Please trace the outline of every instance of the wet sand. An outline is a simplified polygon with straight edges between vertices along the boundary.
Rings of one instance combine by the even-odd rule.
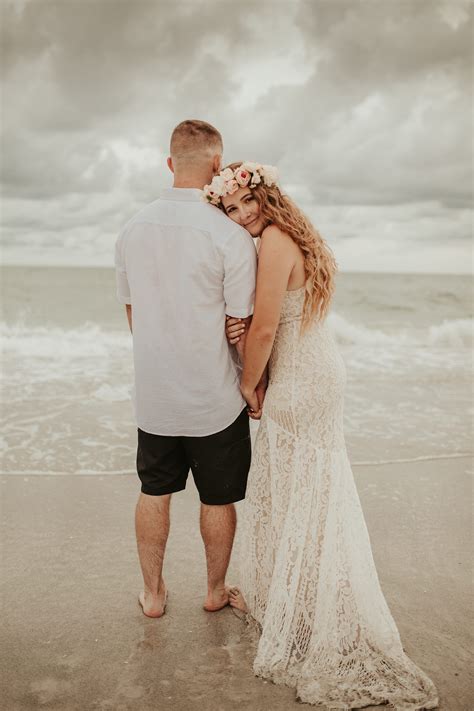
[[[172,526],[164,573],[170,590],[167,614],[160,620],[145,619],[136,601],[141,582],[134,541],[133,512],[138,489],[135,476],[2,476],[2,584],[3,626],[0,660],[3,671],[2,707],[9,711],[29,711],[35,709],[122,711],[280,711],[301,708],[292,690],[254,678],[251,670],[254,642],[251,631],[227,608],[213,615],[200,609],[205,593],[205,561],[198,526],[198,499],[191,479],[187,491],[173,497]],[[382,587],[399,628],[407,654],[429,674],[437,686],[443,711],[469,711],[474,705],[469,666],[472,643],[472,605],[470,601],[472,536],[471,529],[469,458],[355,467],[354,471],[371,538]],[[237,581],[237,551],[231,565],[229,582]]]

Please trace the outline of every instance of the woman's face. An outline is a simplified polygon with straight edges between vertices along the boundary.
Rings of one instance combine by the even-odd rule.
[[[253,194],[251,189],[247,187],[242,187],[232,194],[223,197],[221,201],[227,215],[234,221],[245,228],[254,237],[259,236],[263,230],[264,226],[263,220],[260,217],[260,207],[258,202]]]

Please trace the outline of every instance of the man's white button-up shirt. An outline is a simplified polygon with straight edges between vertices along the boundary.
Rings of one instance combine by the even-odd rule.
[[[256,251],[250,234],[215,207],[202,201],[200,189],[171,188],[162,191],[158,199],[143,209],[124,227],[117,240],[115,257],[118,301],[132,305],[132,319],[135,374],[135,408],[138,427],[148,433],[172,436],[204,436],[218,432],[232,423],[245,406],[239,387],[239,376],[225,337],[225,316],[246,317],[252,314],[256,276]]]

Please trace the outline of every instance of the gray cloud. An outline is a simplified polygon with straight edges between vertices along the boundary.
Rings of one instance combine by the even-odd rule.
[[[472,6],[467,2],[375,0],[270,2],[211,0],[182,1],[76,0],[4,0],[2,5],[3,95],[2,181],[5,197],[3,216],[7,256],[17,259],[31,242],[60,253],[67,241],[68,249],[102,261],[110,257],[114,234],[133,211],[156,195],[157,188],[170,182],[165,164],[170,130],[185,117],[203,118],[217,125],[224,135],[226,159],[244,158],[279,164],[283,185],[315,220],[328,228],[328,238],[353,244],[375,234],[388,245],[392,237],[389,229],[381,231],[382,219],[396,211],[397,244],[406,236],[422,245],[448,243],[451,234],[453,264],[466,261],[467,251],[459,246],[469,236],[465,214],[472,198],[471,122],[472,118]],[[347,221],[326,219],[334,210]]]
[[[310,182],[314,199],[323,202],[355,202],[383,204],[438,199],[448,204],[470,204],[472,165],[470,152],[472,117],[471,69],[472,65],[472,13],[469,5],[428,2],[389,2],[305,3],[300,6],[298,23],[308,51],[317,66],[305,86],[273,88],[260,101],[256,110],[264,116],[264,125],[272,119],[272,131],[249,139],[256,151],[258,145],[284,164],[284,174],[296,181],[296,172]],[[285,135],[285,145],[273,146],[273,134]],[[459,23],[455,29],[445,18],[458,17]]]

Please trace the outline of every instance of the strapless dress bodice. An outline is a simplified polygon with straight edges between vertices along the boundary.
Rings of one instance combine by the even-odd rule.
[[[294,321],[301,320],[304,302],[305,292],[305,287],[303,286],[294,290],[287,290],[285,294],[280,315],[279,325]]]

